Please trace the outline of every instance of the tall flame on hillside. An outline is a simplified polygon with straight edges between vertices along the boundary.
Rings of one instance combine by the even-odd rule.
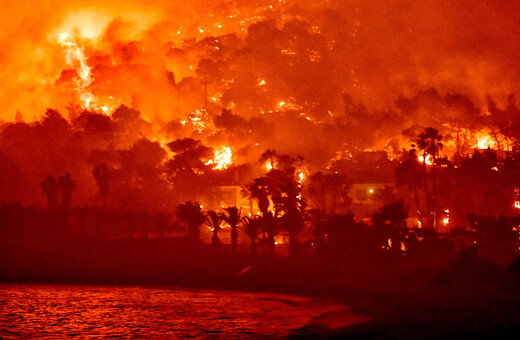
[[[80,104],[83,109],[87,110],[91,109],[93,97],[92,93],[88,90],[88,86],[92,83],[91,67],[87,63],[87,59],[84,53],[84,49],[76,43],[71,35],[64,31],[63,33],[59,34],[57,39],[60,45],[63,47],[67,64],[76,71],[78,76],[75,80],[76,85],[74,90],[78,95],[80,100]]]
[[[57,41],[63,49],[67,64],[71,69],[75,71],[77,75],[72,81],[74,82],[74,92],[79,100],[79,105],[83,110],[92,111],[108,115],[116,108],[108,103],[101,103],[98,98],[95,97],[89,88],[93,81],[92,68],[88,65],[88,61],[83,46],[79,45],[71,34],[66,32],[62,32],[57,36]]]

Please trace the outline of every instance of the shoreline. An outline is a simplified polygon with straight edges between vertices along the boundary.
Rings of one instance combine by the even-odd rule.
[[[297,260],[286,258],[270,259],[259,255],[254,263],[248,256],[233,257],[224,244],[221,255],[215,256],[210,244],[197,245],[195,250],[175,240],[157,241],[120,240],[97,242],[52,242],[54,248],[36,241],[23,247],[18,244],[1,243],[0,252],[5,260],[0,263],[0,282],[4,284],[48,284],[149,287],[175,289],[202,289],[256,293],[263,292],[326,300],[346,306],[348,312],[369,319],[362,324],[340,325],[342,310],[336,314],[322,315],[291,333],[290,337],[351,337],[386,338],[387,333],[399,337],[415,337],[419,333],[425,334],[423,338],[440,338],[444,333],[456,337],[486,336],[506,338],[508,330],[520,331],[520,296],[519,263],[509,269],[493,265],[478,257],[458,252],[448,256],[436,267],[409,259],[389,265],[385,262],[363,262],[359,266],[354,258],[340,265],[324,259],[303,256]],[[329,327],[335,317],[338,328]],[[241,275],[236,275],[249,266],[253,266]]]

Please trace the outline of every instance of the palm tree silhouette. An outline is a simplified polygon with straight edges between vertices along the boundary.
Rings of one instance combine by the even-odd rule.
[[[41,187],[43,191],[46,196],[48,203],[50,207],[56,207],[58,203],[58,192],[59,186],[54,177],[53,176],[49,176],[45,181],[41,182]]]
[[[99,193],[103,201],[103,207],[106,207],[109,193],[110,191],[110,172],[107,165],[104,163],[95,166],[92,173],[98,187]]]
[[[258,207],[263,216],[267,213],[270,203],[268,193],[269,193],[268,189],[268,185],[267,181],[265,177],[257,177],[251,182],[243,188],[242,193],[246,193],[252,199],[258,199]]]
[[[424,180],[424,186],[426,198],[426,206],[428,227],[432,230],[435,226],[435,214],[436,208],[435,204],[436,198],[436,159],[443,147],[441,141],[443,137],[437,129],[429,127],[423,133],[419,134],[416,142],[418,148],[423,154],[423,166],[425,175]],[[432,168],[432,174],[431,179],[432,183],[431,192],[430,194],[428,180],[426,162],[427,156],[431,156]]]
[[[275,169],[277,164],[276,165],[276,160],[277,156],[275,150],[267,149],[260,157],[260,162],[263,163],[267,161],[269,162],[269,164],[270,170]]]
[[[273,194],[273,201],[277,210],[284,213],[280,220],[281,220],[283,226],[287,231],[289,235],[289,246],[290,256],[293,257],[297,254],[298,246],[298,235],[304,227],[304,213],[306,205],[306,201],[301,197],[301,186],[292,178],[288,176],[284,176],[278,179],[277,192]],[[274,175],[275,171],[272,172]]]
[[[215,251],[216,252],[217,252],[220,244],[220,241],[218,236],[218,232],[222,229],[221,226],[222,220],[223,222],[222,216],[215,211],[214,210],[210,210],[206,212],[206,218],[205,222],[211,229],[213,233],[212,238],[212,244]]]
[[[408,214],[408,206],[401,201],[398,200],[384,205],[372,216],[373,225],[376,231],[380,232],[384,242],[390,239],[391,241],[393,251],[400,252],[401,248],[398,244],[406,244],[408,232],[406,221]]]
[[[198,243],[200,239],[200,228],[202,224],[206,221],[206,217],[203,212],[201,206],[198,202],[186,201],[185,203],[179,204],[176,208],[176,213],[179,220],[187,223],[188,227],[188,231],[191,237],[194,242]]]
[[[305,221],[310,225],[310,229],[313,235],[315,244],[314,244],[316,251],[321,251],[325,244],[326,234],[326,215],[325,210],[319,209],[309,209],[305,215]]]
[[[269,247],[269,254],[273,259],[275,256],[275,237],[278,231],[277,216],[271,212],[267,212],[264,216],[257,218],[261,231],[267,233],[267,240]]]
[[[418,216],[418,219],[421,225],[423,225],[421,204],[419,198],[419,191],[418,191],[423,174],[420,170],[420,164],[417,155],[417,151],[415,148],[415,144],[405,155],[404,160],[402,160],[396,170],[396,174],[397,180],[398,185],[406,184],[410,185],[413,191],[413,195]]]
[[[251,242],[250,249],[251,256],[253,259],[256,255],[256,245],[257,247],[256,241],[261,231],[260,227],[259,218],[257,217],[249,217],[245,216],[241,221],[241,225],[240,229],[244,232],[244,234],[250,238]]]
[[[62,204],[64,209],[69,210],[71,205],[72,197],[72,192],[76,187],[76,186],[75,182],[71,179],[71,177],[70,173],[66,173],[65,175],[60,177],[58,181],[59,188],[61,192],[62,198]]]
[[[430,128],[426,128],[424,132],[419,134],[417,140],[417,146],[425,155],[429,155],[433,158],[432,161],[434,161],[443,147],[443,144],[440,142],[444,137],[438,133],[440,132],[437,129],[429,127]]]
[[[234,256],[236,253],[238,234],[237,227],[240,222],[241,218],[241,209],[239,209],[235,206],[229,206],[224,209],[225,213],[222,214],[222,218],[224,222],[228,224],[231,228],[232,252]]]

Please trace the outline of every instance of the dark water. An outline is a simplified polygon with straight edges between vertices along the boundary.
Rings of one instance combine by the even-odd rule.
[[[39,337],[60,338],[76,337],[91,338],[182,338],[186,337],[215,338],[230,338],[283,337],[321,315],[334,315],[335,323],[340,315],[340,325],[362,322],[360,318],[347,312],[345,306],[325,301],[278,294],[159,288],[35,285],[0,285],[0,338],[35,338]]]

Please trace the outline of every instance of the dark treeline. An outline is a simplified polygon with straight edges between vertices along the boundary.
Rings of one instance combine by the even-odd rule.
[[[302,221],[302,230],[297,231],[287,228],[292,222],[274,216],[270,211],[255,217],[238,218],[239,210],[229,206],[221,214],[201,209],[197,202],[184,202],[170,215],[131,210],[79,207],[74,208],[25,206],[17,204],[3,205],[0,210],[1,241],[0,252],[0,277],[2,281],[18,281],[70,283],[155,284],[228,289],[261,290],[312,295],[343,300],[355,311],[370,316],[372,320],[368,329],[344,329],[347,334],[393,331],[397,334],[413,334],[422,328],[434,337],[440,333],[467,335],[484,334],[500,336],[511,330],[516,330],[520,320],[516,309],[519,301],[520,267],[517,259],[518,234],[512,229],[520,223],[517,217],[485,217],[471,216],[470,221],[474,231],[455,229],[452,233],[441,235],[427,228],[415,229],[406,227],[406,207],[400,200],[382,206],[369,223],[357,220],[353,214],[324,214],[319,210],[309,210]],[[307,228],[311,237],[305,242],[295,242],[291,238],[304,232]],[[273,244],[273,235],[287,234],[288,244]],[[318,326],[299,331],[327,334],[327,327]],[[205,223],[214,230],[204,231]],[[235,237],[230,226],[237,226]],[[411,320],[413,327],[402,320]]]
[[[513,306],[518,305],[519,264],[518,257],[518,152],[514,142],[508,151],[491,149],[457,153],[449,159],[441,153],[447,138],[431,127],[409,138],[414,144],[391,161],[384,153],[360,152],[333,160],[327,168],[316,172],[305,158],[278,153],[272,149],[257,153],[258,159],[216,171],[209,162],[214,151],[193,134],[162,142],[144,138],[141,133],[150,127],[139,116],[139,112],[122,106],[110,117],[83,111],[74,121],[65,120],[57,111],[49,110],[42,121],[30,124],[21,122],[4,126],[1,143],[3,205],[0,209],[0,280],[5,281],[154,284],[233,289],[268,290],[325,296],[341,299],[360,312],[372,316],[375,329],[390,317],[396,320],[448,312],[434,320],[452,331],[473,334],[502,330],[520,324]],[[231,135],[243,128],[259,133],[266,126],[224,110],[213,122]],[[249,207],[220,206],[215,189],[227,185],[239,188]],[[360,184],[386,183],[373,193],[370,206],[361,204],[351,188]],[[413,319],[424,327],[432,327],[427,321]],[[457,323],[449,324],[444,318],[457,318]]]

